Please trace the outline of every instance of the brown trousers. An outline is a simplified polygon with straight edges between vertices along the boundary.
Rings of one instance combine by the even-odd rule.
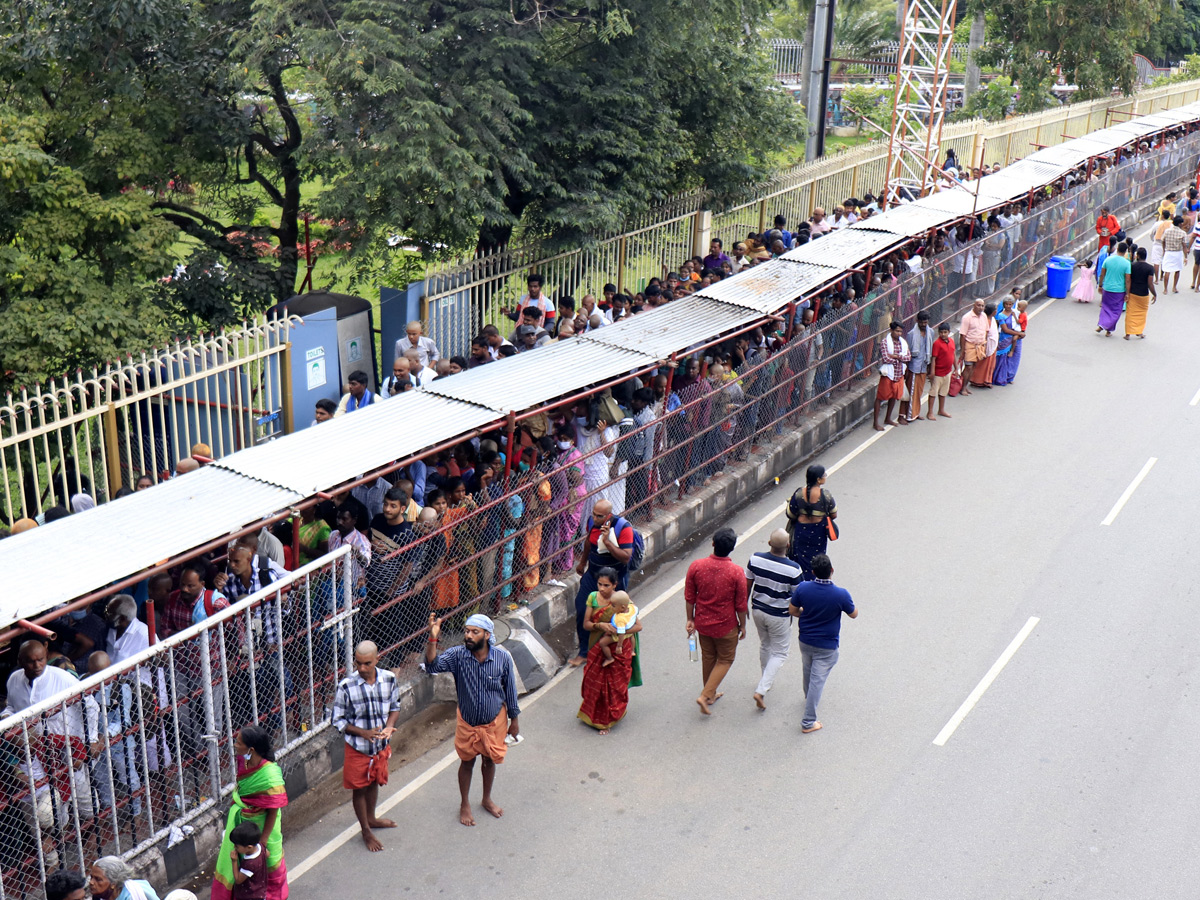
[[[736,627],[727,634],[716,639],[702,634],[697,635],[702,658],[702,674],[704,685],[701,696],[710,704],[714,699],[718,688],[729,670],[735,658],[738,641],[738,630]]]

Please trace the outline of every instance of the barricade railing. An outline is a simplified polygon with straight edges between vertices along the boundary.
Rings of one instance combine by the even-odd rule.
[[[986,233],[966,222],[957,229],[960,246],[926,235],[909,245],[926,245],[923,266],[915,272],[899,252],[880,258],[863,275],[855,302],[841,308],[827,297],[815,299],[816,323],[803,328],[803,308],[765,319],[636,374],[652,393],[647,413],[628,382],[612,388],[629,412],[606,429],[593,428],[592,398],[557,403],[519,416],[510,459],[479,462],[474,446],[426,460],[443,487],[425,489],[424,505],[439,508],[438,520],[418,524],[391,545],[379,544],[365,578],[366,602],[357,627],[381,647],[390,666],[416,662],[431,610],[458,624],[471,611],[500,612],[534,595],[543,585],[570,571],[580,558],[583,529],[594,503],[602,498],[635,524],[652,518],[723,473],[726,468],[782,438],[842,392],[876,379],[880,342],[892,318],[902,321],[906,336],[922,309],[930,314],[932,327],[946,320],[953,325],[976,299],[996,300],[1057,254],[1094,232],[1095,212],[1104,202],[1120,213],[1192,180],[1199,135],[1193,135],[1160,152],[1144,154],[1085,183],[1037,193],[1010,207],[1021,219]],[[486,466],[489,472],[481,488],[469,493],[462,477]],[[718,363],[728,374],[718,381],[711,373]],[[866,278],[877,275],[881,284],[872,287]]]
[[[0,410],[0,487],[4,490],[0,512],[8,523],[23,516],[33,517],[56,505],[69,506],[72,495],[87,494],[94,502],[112,498],[122,485],[132,488],[143,474],[156,485],[196,443],[207,444],[216,459],[281,433],[286,374],[280,362],[287,346],[288,328],[300,319],[261,320],[213,335],[184,340],[86,373],[82,371],[6,395]]]
[[[861,292],[844,305],[833,289],[634,373],[644,388],[628,379],[512,417],[506,457],[470,442],[429,458],[423,505],[437,514],[414,516],[407,504],[369,496],[361,527],[372,541],[370,559],[346,544],[191,626],[79,683],[76,689],[0,720],[0,747],[5,753],[0,799],[0,897],[39,897],[44,874],[60,865],[83,865],[106,852],[132,856],[222,802],[237,777],[232,737],[250,721],[268,727],[283,757],[329,724],[334,687],[349,667],[354,640],[374,640],[388,669],[411,669],[421,657],[430,611],[448,619],[451,634],[472,611],[497,613],[526,601],[580,563],[588,517],[600,499],[637,527],[654,519],[752,455],[776,444],[833,401],[876,380],[881,338],[894,318],[909,332],[921,310],[952,324],[977,299],[994,300],[1058,252],[1094,235],[1094,213],[1103,202],[1123,217],[1194,178],[1199,133],[1054,194],[1036,193],[1019,205],[1023,219],[985,234],[967,222],[957,229],[958,248],[935,231],[877,259],[837,287]],[[919,271],[903,257],[925,246]],[[248,577],[226,560],[230,579]],[[613,412],[610,395],[629,410]],[[155,612],[161,629],[173,618]]]
[[[238,778],[232,740],[239,729],[251,722],[268,728],[280,759],[329,725],[334,688],[347,672],[353,646],[354,570],[350,547],[341,547],[302,567],[123,661],[83,678],[70,690],[0,719],[0,898],[41,898],[45,875],[62,866],[84,870],[101,855],[133,856],[224,801]]]
[[[849,198],[881,193],[886,177],[887,143],[874,142],[828,158],[798,164],[748,192],[749,199],[712,210],[705,209],[706,192],[691,193],[630,225],[624,233],[607,235],[585,247],[545,254],[534,242],[442,263],[426,271],[423,316],[444,354],[468,354],[469,332],[490,323],[509,330],[513,325],[500,309],[514,306],[525,290],[525,276],[537,271],[545,277],[544,293],[555,300],[566,294],[578,300],[587,293],[599,296],[605,283],[611,283],[624,293],[636,294],[651,276],[661,277],[686,258],[707,253],[709,238],[720,238],[727,252],[749,233],[768,231],[776,215],[784,215],[792,228],[809,217],[816,206],[827,210]],[[1081,102],[990,123],[981,119],[946,124],[941,136],[941,154],[952,149],[965,166],[1008,165],[1043,147],[1055,145],[1135,116],[1190,103],[1200,97],[1200,80],[1143,90],[1132,96]],[[473,325],[465,330],[456,325],[465,315]]]

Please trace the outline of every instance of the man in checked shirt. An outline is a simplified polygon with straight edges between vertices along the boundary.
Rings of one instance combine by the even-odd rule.
[[[400,711],[397,683],[393,672],[377,667],[378,649],[374,642],[364,641],[355,646],[354,659],[355,672],[339,683],[334,700],[332,724],[345,738],[343,777],[344,788],[352,790],[353,807],[361,829],[363,841],[370,852],[377,852],[384,848],[372,829],[397,827],[393,820],[376,818],[376,808],[379,786],[388,783],[388,762],[391,752],[390,742]]]
[[[494,643],[494,624],[487,615],[473,614],[465,622],[463,644],[453,647],[438,656],[437,645],[443,620],[430,613],[424,668],[429,675],[447,671],[454,675],[458,704],[455,749],[461,761],[458,776],[461,797],[460,822],[467,827],[476,825],[469,801],[469,793],[476,757],[482,756],[483,808],[497,819],[504,811],[490,798],[497,764],[503,762],[507,750],[506,735],[519,740],[517,687],[514,662],[508,651]]]

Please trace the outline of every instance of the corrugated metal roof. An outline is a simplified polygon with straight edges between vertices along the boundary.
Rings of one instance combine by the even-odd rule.
[[[484,405],[502,413],[523,411],[548,400],[654,363],[657,357],[648,357],[632,350],[614,351],[613,344],[624,349],[618,340],[602,345],[577,337],[492,363],[428,385],[425,392]],[[588,336],[622,328],[623,323],[592,332]]]
[[[781,259],[798,263],[808,263],[841,269],[856,266],[900,243],[894,233],[881,229],[871,229],[871,220],[867,220],[862,228],[840,229],[783,254]]]
[[[455,401],[427,390],[410,392],[381,401],[325,424],[304,429],[271,442],[224,457],[214,464],[252,479],[286,487],[306,497],[356,477],[372,469],[416,453],[456,435],[488,424],[502,417],[501,410]]]
[[[851,230],[882,230],[907,237],[911,237],[923,234],[936,227],[942,226],[956,217],[943,211],[925,206],[922,200],[894,207],[882,213],[871,216],[869,219],[851,226]]]
[[[973,212],[984,211],[1011,198],[994,198],[985,194],[988,178],[983,177],[978,200],[971,191],[959,189],[942,190],[922,198],[921,203],[923,207],[943,212],[948,218],[957,219],[966,216],[971,216]]]
[[[651,359],[666,359],[673,353],[709,340],[761,318],[760,314],[743,307],[735,306],[696,294],[661,307],[651,315],[640,315],[614,326],[590,333],[589,340],[646,354]]]
[[[57,605],[73,600],[189,549],[205,544],[297,503],[303,496],[274,485],[256,482],[211,465],[124,498],[0,541],[0,567],[4,585],[0,597],[0,627],[22,618],[31,618]]]
[[[705,297],[765,314],[777,311],[786,304],[809,294],[819,287],[841,276],[844,268],[795,262],[786,262],[781,258],[768,263],[761,264],[741,273],[736,277],[723,280],[699,292],[695,296]],[[826,239],[820,239],[817,244],[825,243]],[[889,236],[894,241],[896,236]]]

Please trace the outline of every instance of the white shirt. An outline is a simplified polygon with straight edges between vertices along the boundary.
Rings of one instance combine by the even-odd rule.
[[[68,672],[47,664],[42,674],[30,684],[23,669],[19,668],[10,673],[7,683],[7,703],[1,715],[7,716],[21,711],[64,692],[77,690],[80,681]],[[78,702],[68,703],[65,709],[42,718],[40,722],[31,726],[31,730],[41,734],[67,734],[81,738],[85,737],[84,725],[86,715],[87,735],[95,740],[98,733],[98,707],[92,696],[84,696],[82,705]]]
[[[418,351],[421,367],[429,367],[432,362],[436,362],[440,357],[437,347],[430,338],[423,336],[419,337],[415,345],[411,343],[407,336],[396,341],[394,359],[404,356],[405,352],[411,349]]]

